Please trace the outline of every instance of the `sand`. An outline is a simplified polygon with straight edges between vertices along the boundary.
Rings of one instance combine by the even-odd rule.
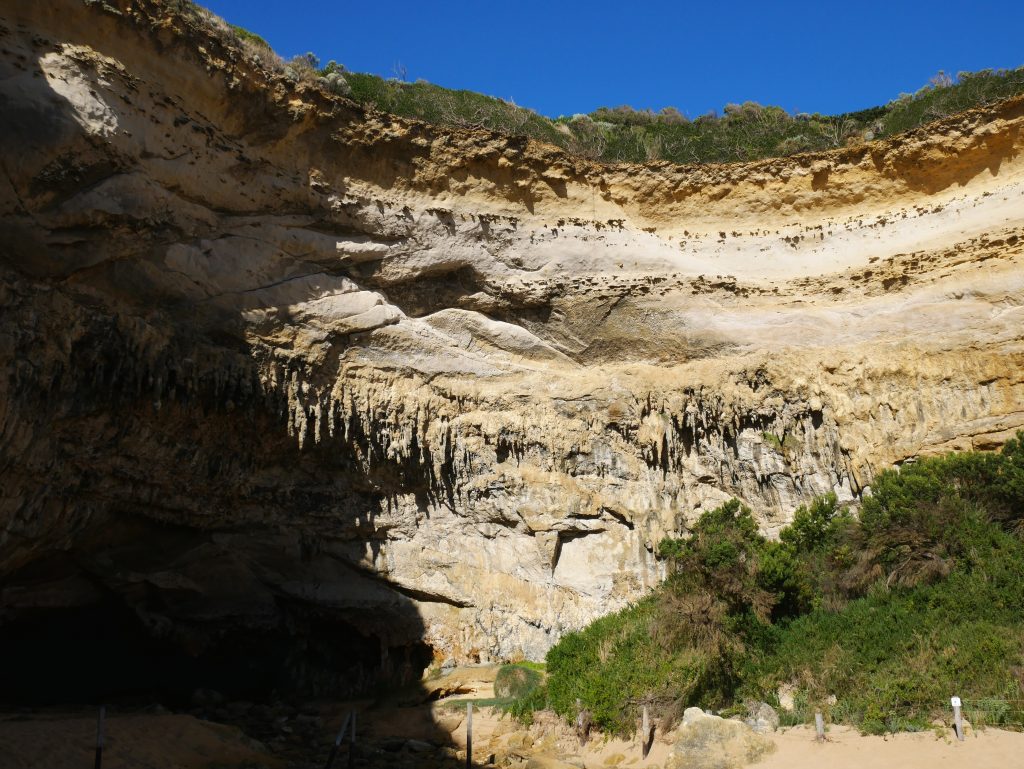
[[[902,733],[884,736],[865,736],[848,727],[832,727],[824,744],[816,744],[812,727],[797,727],[775,734],[778,750],[755,765],[761,769],[808,769],[820,767],[831,769],[938,769],[942,767],[990,767],[1004,769],[1024,768],[1024,733],[990,729],[968,735],[964,742],[957,742],[950,732],[940,736],[933,732],[919,733]]]
[[[759,769],[941,769],[945,767],[965,767],[983,769],[1024,769],[1024,733],[990,729],[971,735],[961,744],[951,734],[941,737],[933,733],[902,733],[883,737],[862,735],[850,727],[832,727],[824,744],[817,744],[813,727],[794,727],[773,734],[778,750],[750,766]],[[641,760],[638,743],[618,740],[597,740],[579,754],[586,769],[606,769],[611,766],[637,768],[662,767],[672,747],[661,740],[656,740],[647,759]]]
[[[969,734],[965,742],[957,742],[951,732],[904,733],[882,737],[862,735],[850,727],[832,726],[825,744],[816,743],[813,727],[792,727],[773,734],[777,750],[751,766],[763,769],[941,769],[945,767],[1024,769],[1024,733],[991,729]],[[104,769],[226,769],[258,767],[285,769],[287,762],[270,756],[261,745],[245,736],[239,729],[178,714],[115,715],[108,719]],[[595,738],[582,750],[570,728],[549,714],[538,714],[537,722],[528,730],[492,708],[478,708],[474,714],[474,757],[484,761],[491,752],[520,766],[534,758],[533,766],[560,766],[559,757],[585,769],[607,769],[615,766],[642,769],[664,766],[674,742],[672,733],[656,739],[647,759],[641,759],[638,741]],[[0,768],[5,769],[76,769],[93,765],[94,718],[67,713],[0,717]],[[427,705],[373,709],[363,711],[361,733],[370,743],[397,737],[465,747],[464,709],[434,702]],[[491,689],[492,676],[462,677],[460,697],[478,697]],[[437,756],[432,756],[422,766],[437,766]]]
[[[200,720],[188,715],[166,714],[110,716],[106,723],[106,744],[103,755],[103,769],[212,769],[216,767],[264,767],[274,769],[283,765],[263,750],[260,744],[246,737],[238,728]],[[81,769],[94,766],[96,718],[57,714],[48,716],[32,715],[30,720],[9,716],[0,718],[0,768],[5,769]]]

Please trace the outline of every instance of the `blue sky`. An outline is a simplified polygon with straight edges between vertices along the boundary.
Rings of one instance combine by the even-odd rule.
[[[553,117],[627,103],[636,108],[675,106],[692,118],[730,102],[752,100],[794,111],[836,113],[877,105],[924,85],[940,68],[948,72],[1024,65],[1024,0],[974,3],[876,1],[758,2],[675,2],[520,0],[516,2],[472,2],[468,0],[368,1],[199,0],[216,13],[265,37],[282,57],[312,51],[324,61],[337,59],[351,70],[393,76],[401,64],[410,80],[422,78],[447,87],[469,89],[508,99]]]

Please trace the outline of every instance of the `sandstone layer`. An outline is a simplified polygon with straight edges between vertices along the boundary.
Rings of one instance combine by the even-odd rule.
[[[234,634],[320,628],[368,666],[423,664],[410,645],[423,639],[435,657],[466,661],[541,656],[560,635],[639,596],[662,576],[655,545],[707,509],[735,495],[754,509],[767,532],[778,530],[801,503],[828,491],[856,501],[879,470],[932,452],[997,446],[1024,425],[1024,99],[968,112],[896,138],[827,153],[727,166],[601,166],[524,139],[423,124],[379,113],[264,69],[202,21],[153,0],[9,4],[0,11],[0,229],[0,361],[0,548],[1,622],[103,604],[127,607],[151,635],[200,655]],[[329,681],[300,653],[288,659],[313,681]]]

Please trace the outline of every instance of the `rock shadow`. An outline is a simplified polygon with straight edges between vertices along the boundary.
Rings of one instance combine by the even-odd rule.
[[[381,693],[408,691],[413,699],[429,697],[420,677],[434,657],[417,603],[369,570],[386,537],[373,523],[386,495],[362,473],[358,460],[339,446],[299,445],[289,430],[282,394],[264,382],[240,319],[203,301],[185,281],[170,279],[158,256],[172,243],[208,236],[169,212],[163,219],[99,190],[113,179],[139,184],[140,162],[127,151],[133,143],[87,131],[67,88],[57,91],[39,63],[60,45],[9,18],[14,42],[32,49],[36,58],[4,54],[0,101],[9,117],[0,127],[8,183],[0,193],[0,232],[7,236],[0,260],[0,349],[6,376],[0,384],[0,454],[4,491],[0,504],[0,673],[0,707],[30,715],[37,708],[84,708],[104,702],[117,709],[162,707],[193,712],[207,719],[239,724],[294,764],[323,765],[334,711],[365,708]],[[195,211],[197,203],[180,190],[162,201]],[[450,733],[439,725],[427,735],[438,746],[450,745]],[[132,84],[113,70],[103,88]],[[128,192],[153,190],[149,179]],[[210,208],[210,219],[231,213]],[[123,21],[104,19],[124,33]]]

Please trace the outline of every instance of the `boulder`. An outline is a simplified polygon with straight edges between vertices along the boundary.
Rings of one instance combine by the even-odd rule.
[[[665,764],[665,769],[738,769],[775,750],[775,743],[769,738],[754,731],[751,727],[739,720],[725,719],[705,713],[698,708],[688,708],[684,714],[683,723],[678,732],[678,739]]]
[[[749,715],[744,721],[752,730],[760,734],[770,734],[778,729],[780,721],[777,711],[765,702],[749,704]]]
[[[223,704],[226,698],[219,692],[215,690],[206,688],[197,688],[192,695],[192,704],[196,707],[204,707]]]
[[[582,765],[578,762],[571,762],[551,756],[540,755],[530,757],[526,763],[526,769],[578,769]]]
[[[781,709],[788,712],[792,712],[795,707],[795,687],[791,684],[781,684],[777,691],[778,700]]]
[[[519,731],[509,736],[506,742],[506,747],[511,750],[525,750],[533,748],[534,740],[528,731]]]
[[[431,752],[435,750],[435,746],[425,741],[413,739],[410,739],[405,742],[405,748],[412,752],[417,753]]]

